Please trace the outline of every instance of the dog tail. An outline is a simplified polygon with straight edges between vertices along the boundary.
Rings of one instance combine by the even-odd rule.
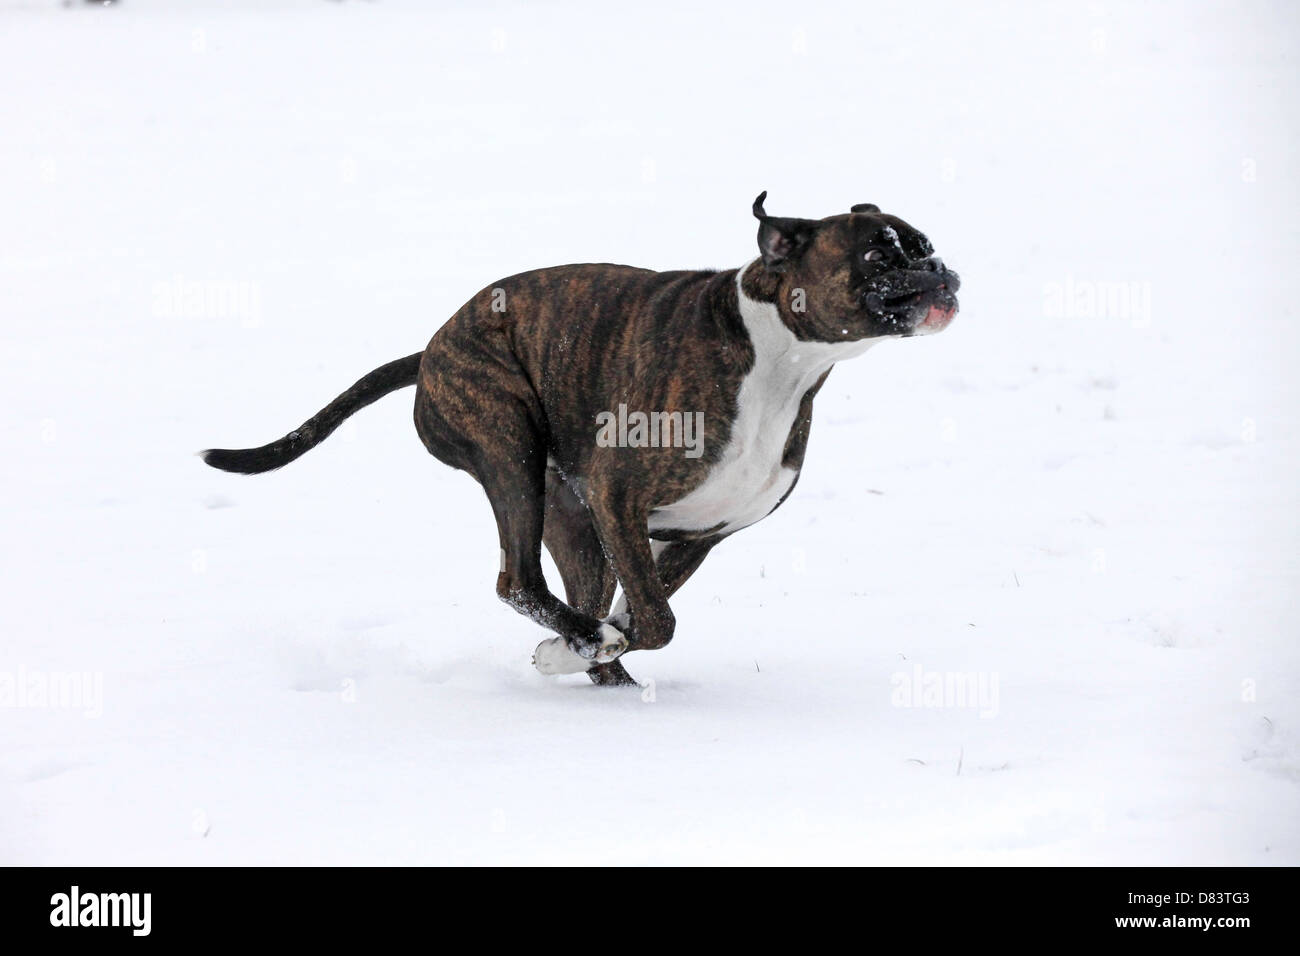
[[[246,474],[256,474],[275,470],[295,460],[324,440],[348,417],[393,391],[416,383],[421,353],[416,353],[388,363],[368,373],[300,427],[275,442],[253,449],[209,449],[200,454],[208,465],[225,471]]]

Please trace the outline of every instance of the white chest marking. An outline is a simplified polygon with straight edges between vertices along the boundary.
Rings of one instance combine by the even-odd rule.
[[[722,524],[721,532],[732,532],[756,522],[771,512],[793,484],[797,472],[781,465],[784,449],[805,392],[836,362],[859,355],[879,340],[862,340],[840,343],[799,341],[781,320],[776,305],[750,299],[740,287],[747,266],[737,274],[739,310],[754,348],[756,362],[741,384],[736,399],[737,411],[725,449],[702,483],[680,500],[652,511],[648,524],[650,530],[705,530]]]

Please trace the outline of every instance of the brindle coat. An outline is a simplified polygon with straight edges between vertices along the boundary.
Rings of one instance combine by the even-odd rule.
[[[738,297],[775,305],[782,324],[801,342],[839,343],[912,334],[948,320],[956,307],[957,276],[933,258],[928,239],[907,224],[868,205],[819,221],[766,216],[763,195],[755,203],[761,254],[737,281],[740,270],[659,272],[612,264],[569,265],[521,273],[477,293],[435,334],[425,350],[373,371],[288,437],[258,449],[206,451],[209,465],[250,474],[282,466],[324,439],[347,415],[402,385],[417,384],[414,414],[417,433],[434,457],[475,477],[485,490],[497,521],[502,556],[496,591],[505,602],[557,634],[581,657],[595,661],[616,583],[622,586],[629,614],[614,622],[630,651],[660,648],[672,639],[675,621],[668,600],[724,536],[723,526],[647,530],[652,512],[681,499],[704,482],[728,444],[742,382],[755,365],[755,349]],[[603,447],[597,443],[597,416],[623,404],[630,409],[704,414],[703,456],[690,458],[678,447]],[[781,464],[798,474],[808,441],[813,400],[830,369],[806,390],[784,444]],[[540,561],[543,542],[560,570],[567,600],[562,601],[546,586]],[[619,659],[589,669],[596,683],[632,683]],[[656,558],[649,539],[667,542]]]

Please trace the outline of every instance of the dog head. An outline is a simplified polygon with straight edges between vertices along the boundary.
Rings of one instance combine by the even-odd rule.
[[[764,211],[765,191],[754,201],[753,214],[759,219],[758,242],[761,258],[744,274],[746,292],[777,305],[783,320],[799,339],[838,342],[893,336],[911,336],[942,331],[956,314],[960,278],[939,259],[926,236],[898,217],[882,213],[874,204],[854,205],[849,213],[816,220],[772,217]]]

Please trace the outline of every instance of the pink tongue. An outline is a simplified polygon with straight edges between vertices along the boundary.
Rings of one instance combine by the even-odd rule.
[[[955,309],[945,309],[935,306],[931,306],[920,326],[928,330],[932,329],[937,330],[944,328],[951,320],[955,313]]]

